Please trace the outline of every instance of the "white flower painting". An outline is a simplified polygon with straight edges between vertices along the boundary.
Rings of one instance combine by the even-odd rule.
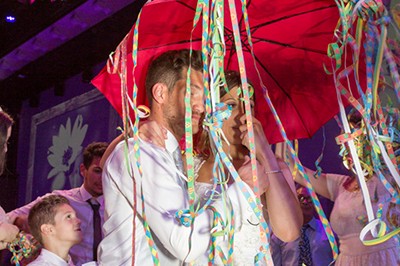
[[[48,179],[55,178],[52,182],[52,190],[58,189],[62,189],[67,179],[70,179],[71,186],[75,186],[75,179],[80,178],[79,171],[79,165],[75,166],[74,162],[83,149],[82,144],[87,132],[88,126],[87,124],[83,125],[83,119],[82,115],[78,115],[71,129],[71,118],[68,118],[66,125],[61,124],[60,126],[58,135],[53,136],[52,141],[52,145],[48,150],[48,154],[47,159],[49,163],[53,168],[49,173],[47,177]]]

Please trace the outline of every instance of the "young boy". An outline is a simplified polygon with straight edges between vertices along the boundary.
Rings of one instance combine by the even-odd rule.
[[[29,211],[28,222],[31,234],[43,247],[40,255],[36,260],[29,264],[31,266],[72,266],[74,265],[68,253],[71,247],[83,241],[82,233],[80,228],[81,220],[78,219],[74,210],[70,205],[69,200],[63,196],[57,195],[50,195],[34,205]]]

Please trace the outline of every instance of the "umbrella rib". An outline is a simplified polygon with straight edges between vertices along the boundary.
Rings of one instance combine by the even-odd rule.
[[[201,41],[201,39],[200,38],[196,38],[198,39],[188,40],[180,41],[172,43],[166,44],[155,46],[153,46],[145,48],[139,48],[138,51],[142,51],[146,50],[153,49],[161,47],[164,47],[172,45],[181,44],[185,43]]]
[[[258,58],[258,57],[254,55],[254,57],[257,62],[262,68],[273,80],[285,95],[290,99],[290,95],[285,91],[279,83],[268,70]],[[245,48],[247,48],[246,51],[249,52],[248,47]]]
[[[259,28],[263,26],[265,26],[274,23],[279,22],[279,21],[291,18],[302,15],[317,11],[318,11],[331,8],[337,8],[337,6],[335,5],[330,5],[326,7],[323,7],[307,11],[291,15],[292,16],[287,16],[280,18],[267,22],[260,24],[256,26],[251,27],[253,33]]]
[[[326,52],[321,51],[313,49],[307,48],[298,47],[285,43],[283,43],[275,41],[264,39],[256,37],[252,37],[252,39],[256,39],[257,41],[255,42],[265,42],[274,44],[291,48],[296,49],[313,52],[316,53],[324,55],[326,55]]]
[[[233,47],[235,46],[233,44],[235,43],[234,39],[233,32],[228,29],[229,28],[224,27],[225,34],[224,32],[225,38],[229,39],[232,44],[233,45],[228,45],[228,43],[229,42],[225,41],[226,46]]]
[[[231,59],[235,53],[233,49],[229,49],[229,53],[230,51],[229,56],[227,62],[228,62],[227,65],[227,67],[225,68],[229,69],[229,64],[230,66]]]
[[[196,9],[183,2],[179,1],[175,1],[178,3],[194,11],[196,10]]]
[[[312,49],[307,49],[290,45],[291,44],[282,43],[275,41],[258,38],[253,36],[254,32],[259,28],[276,22],[298,16],[306,14],[313,12],[331,8],[336,8],[336,5],[330,5],[328,6],[315,9],[295,14],[290,16],[286,16],[275,20],[263,23],[256,26],[250,27],[251,29],[252,39],[257,39],[259,43],[261,41],[279,45],[296,49],[308,51],[320,54],[326,55],[326,52],[316,50]],[[233,38],[232,40],[233,31],[225,27],[225,32],[226,32],[225,36],[229,36],[228,37],[233,44],[234,42]],[[247,39],[247,35],[245,35],[245,39],[241,41],[243,45]],[[239,25],[241,25],[243,19],[243,15],[240,20]],[[242,32],[240,33],[245,33],[245,29],[240,31]],[[247,6],[248,7],[249,6],[251,1],[250,0]]]
[[[270,73],[267,69],[255,55],[254,57],[255,59],[258,63],[264,70],[274,81],[281,90],[287,97],[291,102],[292,100],[290,96],[281,86],[277,81]],[[301,124],[309,136],[310,138],[311,136],[311,135],[306,128],[303,122]],[[296,107],[296,106],[293,105],[294,109],[299,117],[300,117],[300,114]]]

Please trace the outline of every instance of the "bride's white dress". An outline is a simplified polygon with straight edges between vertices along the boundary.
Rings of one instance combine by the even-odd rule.
[[[234,241],[233,265],[238,266],[245,266],[254,265],[254,258],[257,254],[261,246],[261,242],[259,224],[257,217],[253,214],[250,219],[244,222],[240,228],[235,228]],[[207,196],[210,195],[213,185],[208,183],[196,182],[194,184],[196,193],[199,197],[202,205],[206,202]],[[194,176],[197,180],[199,170],[205,161],[200,157],[194,157]],[[208,255],[195,260],[195,265],[198,266],[207,265],[208,261]],[[213,265],[224,265],[220,259],[216,258]],[[225,255],[227,255],[227,247],[220,247],[225,251]],[[263,259],[259,265],[267,265]]]

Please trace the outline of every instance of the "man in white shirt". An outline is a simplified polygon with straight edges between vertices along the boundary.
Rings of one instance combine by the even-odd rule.
[[[80,228],[81,221],[77,218],[74,210],[70,205],[68,199],[59,195],[51,195],[44,198],[33,206],[30,210],[28,218],[29,227],[33,236],[43,247],[38,258],[28,265],[35,266],[74,266],[69,253],[70,248],[83,241],[82,232]]]
[[[132,255],[136,265],[153,265],[152,254],[146,236],[142,206],[142,190],[144,200],[145,216],[151,231],[160,264],[164,266],[186,264],[202,256],[208,251],[211,237],[212,223],[214,213],[208,209],[195,218],[193,228],[184,226],[176,217],[177,211],[189,209],[189,198],[187,190],[187,179],[183,173],[181,156],[178,142],[183,136],[185,132],[185,99],[187,72],[190,62],[191,66],[190,86],[191,90],[192,128],[193,135],[198,132],[200,118],[204,112],[203,98],[204,94],[201,53],[195,50],[189,61],[189,50],[179,50],[166,52],[157,58],[150,64],[146,78],[146,88],[151,110],[150,120],[154,120],[167,129],[166,150],[139,138],[142,179],[134,159],[133,139],[128,139],[128,153],[129,161],[127,163],[124,142],[118,144],[105,163],[103,175],[103,181],[105,200],[105,222],[103,228],[105,236],[99,247],[99,264],[104,266],[113,265],[132,265]],[[252,211],[244,197],[237,191],[238,185],[228,187],[227,193],[234,209],[236,227],[240,228],[240,223],[251,216]],[[229,220],[223,208],[223,203],[220,198],[211,204],[219,213],[224,221]],[[241,179],[252,184],[252,180],[250,176]],[[217,237],[218,241],[226,241],[225,237]],[[267,189],[259,187],[261,191]]]
[[[8,213],[11,222],[17,225],[20,229],[27,230],[27,216],[31,207],[45,197],[52,195],[61,195],[67,198],[77,214],[77,217],[82,221],[81,228],[84,238],[81,243],[71,248],[70,254],[75,265],[79,266],[87,262],[95,260],[94,254],[97,254],[97,250],[93,251],[97,244],[95,240],[99,243],[102,238],[102,232],[101,228],[104,220],[104,205],[102,181],[101,177],[102,169],[99,165],[102,156],[107,148],[108,144],[103,142],[95,142],[86,147],[83,154],[83,162],[80,167],[80,172],[84,179],[84,183],[81,187],[68,190],[56,190],[43,196],[38,198],[30,203],[13,211]],[[97,216],[91,205],[96,206],[97,203]],[[95,217],[98,217],[100,221],[96,224],[94,221]],[[95,235],[95,228],[99,228],[96,233]]]

